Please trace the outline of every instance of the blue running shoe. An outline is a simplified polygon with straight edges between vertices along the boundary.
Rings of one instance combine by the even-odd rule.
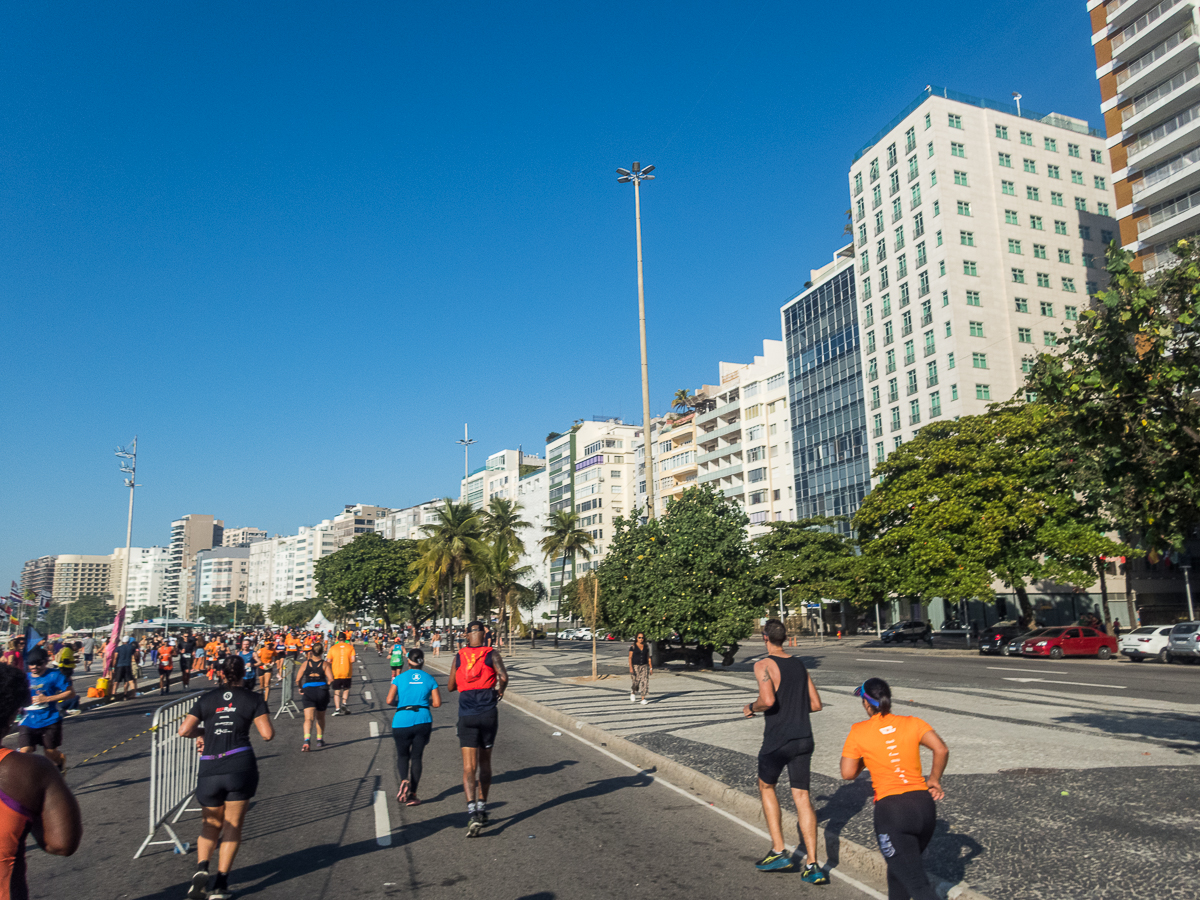
[[[777,852],[773,850],[762,859],[755,863],[756,868],[761,871],[789,871],[795,868],[795,864],[791,855],[785,850]]]
[[[829,877],[819,866],[814,863],[810,863],[804,867],[801,878],[804,882],[816,885],[826,885],[830,883]]]

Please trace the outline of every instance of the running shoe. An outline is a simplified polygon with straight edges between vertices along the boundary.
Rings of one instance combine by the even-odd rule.
[[[309,740],[306,740],[302,742],[301,752],[309,752],[311,749],[311,744]]]
[[[197,870],[191,879],[189,889],[186,895],[186,900],[205,900],[209,895],[207,890],[207,886],[210,878],[210,873],[205,870]]]
[[[802,881],[816,885],[826,885],[831,882],[828,876],[816,863],[809,863],[804,869],[801,875]]]
[[[790,871],[794,869],[795,863],[790,853],[785,849],[777,852],[773,850],[762,859],[755,863],[756,868],[761,871]]]
[[[646,698],[642,698],[641,702],[640,700],[640,705],[646,705],[648,704],[648,700]]]
[[[485,807],[481,803],[477,805],[476,813],[483,825],[486,826],[489,822],[489,816]]]
[[[322,737],[318,737],[316,741],[318,750],[324,749],[325,743]]]
[[[630,696],[630,702],[636,702],[636,697],[635,693],[631,691]]]
[[[405,803],[409,797],[410,789],[409,780],[403,780],[400,785],[396,798],[399,803]]]
[[[477,837],[481,832],[484,826],[482,819],[478,813],[472,813],[469,818],[467,829],[467,837],[472,838]]]
[[[227,887],[215,888],[207,892],[207,900],[232,900],[233,896],[233,892]]]
[[[410,795],[405,805],[409,807],[414,807],[420,805],[422,801],[415,796]]]
[[[339,709],[335,709],[331,715],[334,717],[342,715],[342,711],[339,707]]]

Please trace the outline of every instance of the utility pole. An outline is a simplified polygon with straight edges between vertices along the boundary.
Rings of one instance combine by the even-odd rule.
[[[137,485],[136,478],[137,440],[136,435],[128,449],[119,446],[115,454],[121,460],[120,471],[126,475],[125,483],[129,490],[129,505],[128,510],[126,551],[124,563],[122,595],[118,607],[118,615],[127,608],[128,590],[131,561],[131,548],[132,526],[134,507],[134,492]],[[122,629],[119,637],[123,637],[127,623],[122,616]]]
[[[463,498],[464,502],[469,502],[468,498],[469,492],[467,481],[469,477],[469,447],[477,441],[469,439],[468,423],[464,423],[464,438],[455,442],[464,446],[464,477]],[[469,623],[473,618],[474,609],[472,592],[471,577],[469,572],[464,572],[464,624]],[[452,607],[452,587],[451,585],[450,598]],[[452,608],[446,611],[451,614],[450,618],[452,619]]]

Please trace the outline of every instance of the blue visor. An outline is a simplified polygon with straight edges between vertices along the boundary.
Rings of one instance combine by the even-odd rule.
[[[854,695],[867,701],[873,708],[879,708],[880,702],[865,692],[865,681],[864,684],[857,687],[854,691]]]

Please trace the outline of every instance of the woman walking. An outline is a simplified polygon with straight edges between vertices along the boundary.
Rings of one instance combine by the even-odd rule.
[[[304,661],[297,668],[296,685],[300,690],[302,698],[304,718],[304,739],[301,749],[303,753],[311,750],[311,734],[315,723],[318,749],[324,748],[325,713],[330,702],[330,687],[333,681],[332,668],[328,660],[323,658],[324,648],[320,643],[312,643]]]
[[[861,699],[867,719],[853,725],[843,748],[840,767],[843,780],[854,780],[864,767],[870,772],[875,797],[874,824],[880,849],[885,857],[889,900],[936,900],[937,896],[926,875],[921,858],[933,835],[936,821],[935,802],[945,797],[940,782],[948,760],[949,749],[929,724],[916,717],[892,714],[890,686],[880,678],[870,678],[853,692]],[[933,757],[930,777],[923,777],[920,749],[922,745],[932,751]]]
[[[630,650],[629,661],[629,669],[632,683],[631,685],[630,702],[636,702],[640,693],[641,705],[646,705],[649,682],[652,671],[652,664],[650,650],[643,633],[638,633]]]
[[[242,828],[248,804],[256,793],[259,775],[249,733],[252,724],[265,742],[275,735],[263,696],[243,687],[246,675],[244,659],[239,655],[232,654],[226,657],[220,673],[223,684],[201,696],[181,724],[178,733],[183,738],[195,738],[201,754],[195,798],[201,804],[203,821],[197,844],[197,870],[192,877],[187,897],[193,900],[228,900],[233,896],[228,887],[228,876],[240,845]],[[210,857],[219,846],[217,873],[209,875]]]
[[[430,709],[441,707],[441,699],[436,680],[423,671],[424,653],[419,648],[408,652],[409,671],[393,678],[385,706],[398,705],[392,723],[392,736],[395,743],[400,784],[397,801],[413,807],[419,804],[417,791],[422,772],[423,753],[432,733],[432,718]]]

